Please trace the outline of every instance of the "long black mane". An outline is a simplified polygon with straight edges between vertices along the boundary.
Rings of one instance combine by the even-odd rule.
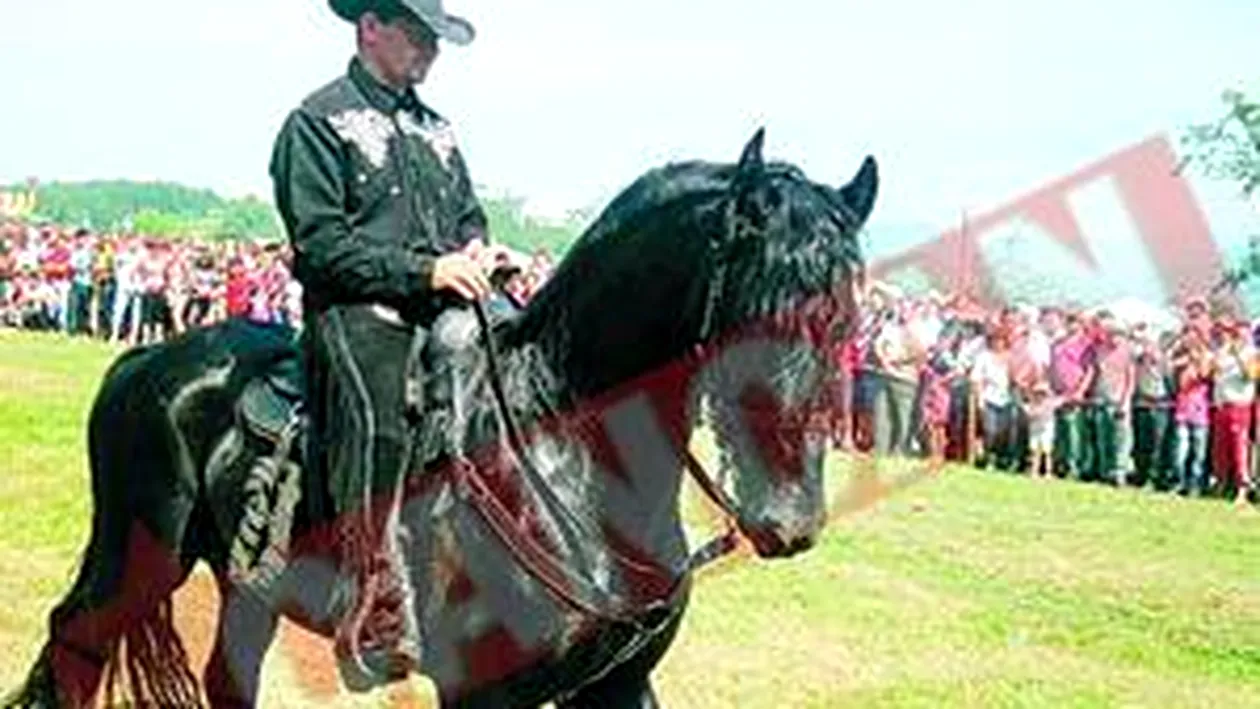
[[[805,297],[821,295],[858,274],[863,267],[856,233],[862,221],[840,193],[810,181],[796,166],[769,162],[752,184],[739,184],[739,166],[691,160],[651,170],[622,191],[584,232],[507,337],[510,342],[531,341],[539,345],[575,394],[596,395],[614,383],[625,381],[682,354],[701,334],[706,303],[720,262],[728,265],[717,298],[714,328],[717,332],[755,319],[779,315]],[[627,341],[619,333],[641,332],[644,319],[665,320],[668,339],[655,342]],[[639,351],[643,357],[624,357],[626,348]],[[776,238],[759,238],[772,231]]]

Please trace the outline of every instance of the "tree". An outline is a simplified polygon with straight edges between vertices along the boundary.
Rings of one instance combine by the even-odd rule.
[[[1194,164],[1200,167],[1207,176],[1239,182],[1245,195],[1251,198],[1260,186],[1260,104],[1250,98],[1242,91],[1232,89],[1222,92],[1222,102],[1227,106],[1224,113],[1216,122],[1192,125],[1180,141],[1186,153],[1181,168]]]
[[[271,205],[253,196],[230,201],[209,215],[210,228],[206,238],[221,240],[232,240],[244,238],[263,241],[274,241],[282,238],[283,232],[276,212]]]
[[[132,229],[137,233],[149,235],[172,237],[186,237],[187,222],[179,216],[168,212],[146,209],[135,214],[131,220]]]
[[[1221,99],[1226,109],[1216,121],[1189,126],[1180,141],[1185,156],[1178,168],[1178,172],[1195,165],[1206,177],[1239,183],[1243,196],[1253,200],[1260,196],[1260,105],[1243,91],[1230,89],[1222,92]],[[1227,294],[1238,299],[1250,312],[1260,306],[1260,234],[1250,234],[1245,247],[1225,256],[1226,265],[1211,293],[1215,296]]]
[[[33,219],[74,227],[82,226],[101,231],[130,231],[156,237],[213,240],[277,241],[285,237],[276,209],[268,202],[253,196],[228,200],[210,190],[194,188],[174,183],[115,180],[66,183],[54,182],[35,185],[37,205]],[[524,213],[524,199],[506,195],[481,200],[488,217],[492,239],[524,252],[544,249],[554,257],[560,257],[581,232],[582,221],[590,219],[588,213],[579,211],[555,223],[533,220]],[[11,189],[27,189],[27,185],[14,185]]]
[[[491,239],[526,253],[541,249],[558,258],[564,253],[580,233],[581,229],[575,214],[568,219],[554,224],[532,219],[524,213],[524,200],[510,195],[492,198],[482,198],[481,202],[486,215]]]

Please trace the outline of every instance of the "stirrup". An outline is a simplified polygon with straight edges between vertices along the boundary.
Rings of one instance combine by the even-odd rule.
[[[411,608],[409,602],[404,568],[399,568],[387,551],[374,547],[368,534],[364,532],[364,520],[357,519],[343,523],[338,540],[343,555],[341,583],[346,585],[348,602],[334,635],[334,653],[343,683],[352,691],[363,692],[381,684],[402,680],[420,667],[421,651],[408,633]],[[397,617],[389,620],[397,626],[395,630],[378,633],[371,622],[377,614],[391,612],[380,608],[380,604],[392,600],[397,603]],[[364,635],[386,636],[388,640],[364,647]]]
[[[366,692],[384,683],[390,683],[406,679],[413,670],[419,670],[421,654],[418,647],[411,643],[405,631],[405,620],[399,621],[404,627],[397,642],[364,647],[362,641],[365,630],[375,609],[377,594],[371,594],[366,600],[358,597],[363,592],[357,580],[352,582],[357,587],[352,591],[355,603],[347,611],[358,617],[344,618],[337,628],[334,640],[334,653],[340,677],[347,688],[353,692]],[[406,613],[404,600],[402,613]]]

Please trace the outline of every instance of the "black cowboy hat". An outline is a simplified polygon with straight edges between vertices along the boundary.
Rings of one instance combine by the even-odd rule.
[[[468,45],[475,37],[475,29],[466,19],[446,13],[441,0],[329,0],[329,4],[334,13],[347,21],[354,22],[366,12],[389,8],[400,8],[410,13],[427,25],[439,37],[457,45]]]

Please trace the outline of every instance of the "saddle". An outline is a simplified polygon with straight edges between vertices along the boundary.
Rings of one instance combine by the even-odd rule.
[[[302,405],[304,398],[303,374],[300,356],[295,355],[278,360],[261,376],[247,383],[238,402],[239,420],[247,430],[266,441],[277,445],[281,444],[285,434],[296,426],[300,428],[304,413]]]
[[[400,386],[419,389],[423,396],[407,398],[423,401],[422,410],[409,412],[425,424],[418,432],[419,459],[427,464],[452,453],[454,425],[465,418],[457,391],[468,388],[467,384],[456,380],[462,372],[474,377],[484,374],[475,362],[483,357],[481,327],[470,309],[450,309],[436,319],[419,355],[424,361],[423,375],[413,371]],[[301,456],[305,448],[301,443],[306,429],[305,393],[300,348],[294,348],[291,353],[270,365],[263,374],[246,384],[238,401],[237,414],[241,427],[273,448],[275,453],[305,469]],[[516,319],[522,312],[515,303],[501,297],[490,301],[485,308],[491,328]]]
[[[266,588],[267,580],[282,569],[299,500],[307,496],[322,499],[325,484],[305,462],[307,422],[304,377],[300,347],[293,347],[272,361],[263,372],[245,385],[236,405],[237,430],[250,441],[245,449],[250,468],[245,486],[246,501],[231,553],[232,574],[239,581]],[[445,457],[459,455],[459,434],[464,431],[466,397],[459,393],[476,385],[461,379],[485,376],[483,339],[477,318],[470,309],[450,309],[437,318],[416,354],[424,360],[423,376],[414,366],[399,386],[420,390],[423,410],[407,412],[413,418],[424,422],[414,433],[417,443],[416,458],[425,468]],[[519,317],[521,310],[505,299],[486,308],[488,322],[492,328]]]

